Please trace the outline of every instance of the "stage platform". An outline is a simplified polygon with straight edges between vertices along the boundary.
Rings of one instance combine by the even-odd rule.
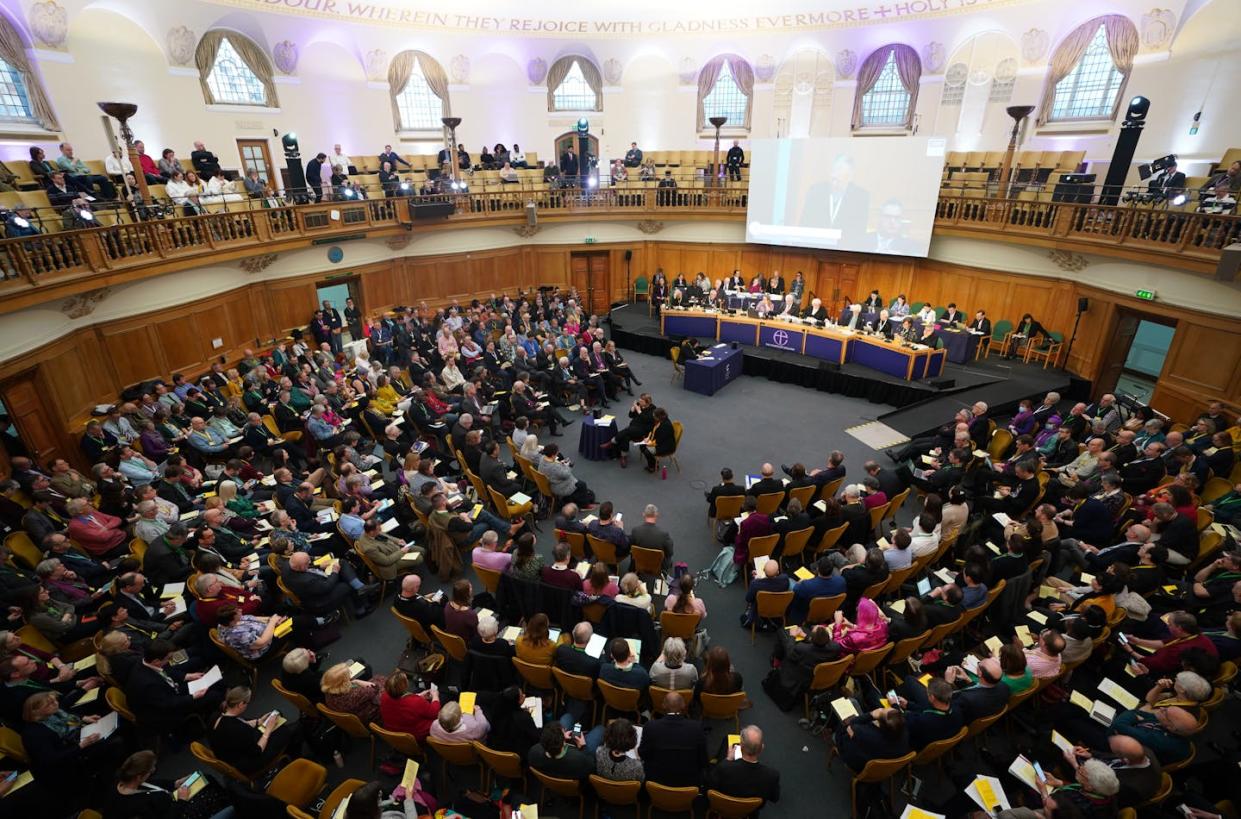
[[[1071,377],[1064,371],[994,357],[963,365],[947,363],[940,377],[908,382],[856,363],[833,364],[799,354],[743,345],[743,373],[888,405],[897,409],[878,417],[881,422],[913,438],[946,422],[958,408],[985,400],[993,415],[1013,412],[1022,398],[1042,395],[1051,390],[1067,392]],[[667,358],[669,349],[683,339],[663,337],[657,318],[649,314],[645,302],[615,308],[610,312],[611,336],[620,347]],[[719,394],[726,399],[729,390],[725,389]],[[715,343],[715,339],[703,339],[703,343]]]

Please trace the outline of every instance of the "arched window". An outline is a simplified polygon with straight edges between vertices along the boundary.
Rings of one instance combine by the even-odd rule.
[[[59,125],[49,99],[26,52],[27,43],[18,30],[6,17],[0,14],[0,119],[11,122],[27,123],[37,125],[48,131],[59,131]]]
[[[278,107],[271,64],[265,53],[254,43],[243,35],[233,31],[213,30],[207,32],[200,41],[196,50],[195,59],[205,100],[208,104],[249,105],[274,108]]]
[[[442,118],[451,115],[448,91],[448,79],[442,67],[433,57],[421,51],[405,51],[397,55],[390,64],[388,77],[395,125],[398,131],[429,130],[442,130]]]
[[[711,130],[709,119],[714,116],[723,116],[727,118],[726,128],[749,130],[751,123],[752,99],[754,77],[752,68],[747,61],[735,54],[723,54],[713,58],[701,70],[698,79],[698,130],[702,132]]]
[[[921,73],[921,62],[915,50],[903,44],[889,44],[877,50],[866,58],[859,70],[852,120],[852,129],[879,128],[911,128],[917,100]]]
[[[1137,29],[1129,19],[1121,15],[1106,15],[1083,23],[1063,40],[1052,55],[1038,116],[1037,123],[1112,120],[1115,116],[1140,43]]]
[[[579,55],[568,55],[557,60],[550,66],[545,80],[547,92],[547,111],[554,112],[603,111],[602,79],[599,68],[587,58]]]
[[[34,118],[25,84],[20,75],[7,61],[0,59],[0,118],[12,121],[33,121]]]
[[[1056,84],[1050,120],[1095,119],[1109,117],[1125,78],[1113,63],[1109,50],[1104,26],[1100,25],[1082,57],[1070,73]]]

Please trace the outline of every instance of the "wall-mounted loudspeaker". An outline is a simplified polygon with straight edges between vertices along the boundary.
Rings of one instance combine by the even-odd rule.
[[[1089,301],[1087,297],[1079,297],[1077,305],[1077,309],[1079,313],[1083,313],[1087,311],[1089,306]]]

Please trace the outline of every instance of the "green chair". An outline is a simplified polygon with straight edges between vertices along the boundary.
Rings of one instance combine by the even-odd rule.
[[[1013,326],[1012,322],[1008,320],[998,320],[993,326],[993,331],[990,343],[986,345],[986,350],[985,357],[989,357],[992,352],[998,350],[999,355],[1006,355],[1008,345],[1014,341],[1011,337]],[[983,345],[980,344],[980,352]]]
[[[1063,333],[1052,331],[1040,343],[1027,345],[1024,360],[1027,364],[1032,360],[1042,360],[1044,364],[1044,369],[1058,364],[1061,351],[1064,345],[1064,337]]]
[[[935,310],[937,318],[942,320],[946,314],[948,308],[944,307],[936,307]]]
[[[925,302],[920,301],[912,304],[910,311],[911,315],[915,315],[920,312],[922,308],[925,304]]]
[[[633,287],[633,298],[635,302],[641,299],[649,299],[649,279],[645,276],[639,276],[635,281]]]

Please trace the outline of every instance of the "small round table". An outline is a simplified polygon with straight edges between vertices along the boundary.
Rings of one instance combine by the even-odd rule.
[[[589,461],[607,460],[613,456],[603,445],[613,441],[618,430],[615,418],[609,418],[605,416],[606,420],[587,417],[582,420],[579,443],[579,453]]]

